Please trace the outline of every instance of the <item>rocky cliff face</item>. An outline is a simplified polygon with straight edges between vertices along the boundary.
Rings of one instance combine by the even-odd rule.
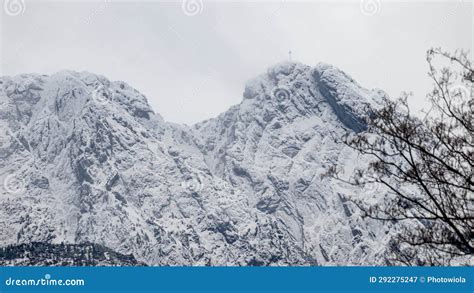
[[[0,197],[0,246],[35,242],[58,243],[97,243],[124,254],[133,254],[135,258],[150,265],[273,265],[376,264],[384,261],[380,254],[390,236],[388,228],[379,223],[363,220],[342,194],[355,193],[371,195],[373,190],[349,190],[338,181],[321,176],[334,161],[348,170],[364,161],[351,150],[334,142],[334,138],[349,132],[363,131],[365,127],[361,116],[367,115],[365,106],[384,93],[364,89],[347,75],[332,66],[321,64],[313,68],[297,63],[283,63],[269,69],[267,73],[251,80],[245,89],[243,101],[218,117],[189,127],[166,122],[149,107],[145,97],[124,82],[112,82],[103,77],[88,73],[60,72],[54,75],[24,75],[0,78],[0,177],[4,183]]]
[[[214,175],[222,178],[236,188],[243,189],[248,196],[250,204],[262,213],[278,220],[295,239],[304,252],[317,259],[319,264],[371,263],[376,259],[375,255],[380,246],[373,243],[384,237],[373,233],[384,229],[379,224],[362,220],[358,212],[350,206],[343,194],[344,186],[339,182],[323,176],[331,164],[335,163],[349,170],[357,164],[359,158],[353,151],[334,141],[347,132],[364,130],[363,115],[370,115],[364,110],[383,92],[366,90],[357,84],[352,78],[332,66],[320,64],[314,68],[297,63],[283,63],[269,69],[267,73],[249,82],[245,90],[243,102],[218,117],[194,126],[195,139]],[[361,192],[354,189],[352,193]]]

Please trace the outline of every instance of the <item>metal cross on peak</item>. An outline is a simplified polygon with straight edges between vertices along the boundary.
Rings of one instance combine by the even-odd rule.
[[[289,55],[289,61],[293,60],[292,59],[291,56],[292,58],[292,52],[290,49],[288,53]]]

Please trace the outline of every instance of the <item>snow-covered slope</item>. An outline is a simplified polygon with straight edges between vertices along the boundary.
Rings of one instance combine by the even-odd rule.
[[[0,78],[0,177],[4,183],[0,195],[0,246],[33,242],[98,243],[123,254],[133,254],[137,260],[153,265],[255,265],[372,264],[383,263],[380,256],[389,237],[387,226],[361,219],[359,213],[349,205],[343,195],[348,187],[330,178],[322,176],[333,161],[349,170],[363,161],[352,151],[334,142],[334,138],[348,132],[363,130],[364,104],[373,103],[382,92],[363,89],[347,75],[332,66],[320,64],[313,68],[297,63],[283,63],[269,69],[267,73],[250,81],[245,90],[243,101],[218,117],[189,127],[166,122],[149,107],[145,97],[124,82],[113,82],[95,74],[64,71],[50,76],[38,75],[24,75]],[[353,188],[349,193],[364,193]]]
[[[347,191],[342,183],[324,176],[331,164],[346,167],[348,172],[356,165],[363,163],[354,151],[334,141],[348,131],[362,131],[365,127],[361,118],[371,113],[364,113],[365,106],[383,92],[365,90],[343,72],[329,65],[319,64],[314,68],[296,63],[283,63],[269,69],[266,73],[249,82],[244,93],[245,100],[217,118],[195,125],[194,129],[195,139],[213,173],[248,194],[251,206],[279,221],[296,240],[303,251],[318,260],[318,264],[349,264],[372,263],[381,259],[375,256],[383,247],[378,242],[384,242],[384,228],[378,223],[363,221],[358,212],[349,205],[343,194],[361,192],[356,189]]]

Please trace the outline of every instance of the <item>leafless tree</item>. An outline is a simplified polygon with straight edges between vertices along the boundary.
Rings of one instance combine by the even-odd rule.
[[[427,60],[429,67],[429,75],[433,82],[433,89],[428,95],[432,108],[422,116],[412,114],[407,102],[408,94],[404,94],[397,100],[384,99],[382,107],[370,110],[372,114],[367,120],[368,130],[364,132],[345,136],[343,140],[347,145],[372,158],[367,168],[356,169],[349,182],[356,185],[381,184],[387,190],[383,200],[377,204],[370,204],[362,199],[353,199],[354,203],[361,209],[364,215],[374,219],[396,223],[398,234],[391,242],[387,260],[389,264],[426,265],[472,264],[474,253],[474,175],[473,171],[474,157],[474,102],[472,94],[473,90],[474,74],[471,62],[466,52],[447,53],[440,49],[432,49],[427,52]]]

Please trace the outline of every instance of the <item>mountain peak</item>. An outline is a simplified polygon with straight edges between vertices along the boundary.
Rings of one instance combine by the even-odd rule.
[[[287,61],[276,64],[268,68],[266,72],[251,79],[246,83],[244,94],[243,93],[244,99],[250,99],[254,98],[263,92],[267,94],[273,95],[273,90],[280,87],[283,88],[289,87],[293,81],[308,73],[311,67],[297,62],[291,62]]]
[[[62,121],[72,121],[87,112],[86,109],[94,109],[94,111],[105,111],[111,112],[124,110],[136,118],[149,119],[152,114],[159,121],[164,120],[158,115],[154,114],[145,96],[124,82],[120,81],[111,81],[104,76],[84,71],[80,72],[69,70],[63,70],[50,75],[25,74],[9,77],[0,77],[1,99],[0,115],[9,116],[12,121],[21,121],[18,116],[25,118],[27,123],[32,118],[34,113],[47,112],[58,117]],[[15,108],[19,110],[15,112],[8,111]]]
[[[267,74],[274,76],[278,75],[279,74],[288,75],[292,73],[293,71],[298,70],[303,70],[309,68],[309,66],[299,62],[293,61],[284,61],[275,64],[267,69]]]
[[[353,163],[357,156],[330,138],[351,131],[364,129],[353,101],[362,102],[368,92],[332,67],[319,65],[313,68],[297,62],[283,62],[273,66],[247,84],[243,101],[217,117],[190,127],[168,123],[152,112],[145,97],[122,81],[111,81],[102,76],[86,72],[62,71],[52,75],[24,75],[0,78],[0,96],[8,105],[0,110],[0,124],[7,129],[0,132],[0,177],[5,181],[0,195],[0,242],[1,246],[31,242],[52,243],[97,243],[124,255],[133,254],[137,260],[153,265],[259,265],[354,264],[371,257],[378,247],[369,248],[375,238],[367,232],[367,224],[338,195],[338,183],[321,177],[330,162]]]
[[[360,132],[366,128],[364,120],[370,113],[370,106],[386,94],[381,91],[369,90],[364,88],[345,72],[332,65],[324,63],[319,63],[314,67],[295,62],[283,62],[270,67],[265,74],[260,75],[248,81],[243,94],[244,100],[242,107],[250,110],[267,107],[267,113],[271,107],[288,117],[319,115],[322,103],[328,104],[344,126],[356,132]]]

